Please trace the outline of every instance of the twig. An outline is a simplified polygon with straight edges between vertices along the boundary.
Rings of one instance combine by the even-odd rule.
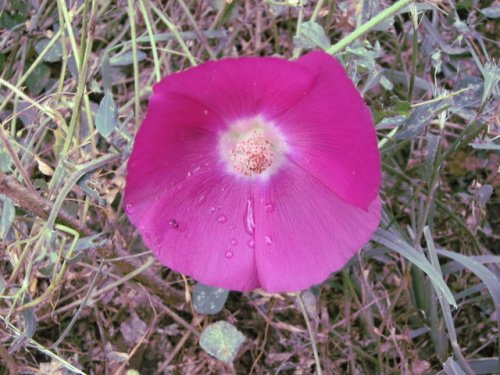
[[[385,20],[392,16],[406,6],[412,2],[412,0],[400,0],[388,8],[381,12],[364,24],[357,28],[350,34],[342,39],[337,43],[325,51],[329,53],[329,54],[334,55],[344,49],[361,36],[366,33]]]
[[[46,219],[48,218],[52,207],[52,203],[44,199],[35,192],[20,184],[15,178],[0,171],[0,194],[5,195],[14,201],[18,206],[40,218]],[[59,210],[57,217],[57,222],[71,227],[86,235],[90,234],[90,231],[80,225],[77,220],[68,214],[63,210]]]
[[[301,311],[304,318],[310,339],[314,357],[316,366],[316,371],[317,375],[322,375],[321,365],[318,353],[317,345],[311,325],[309,317],[302,298],[301,294],[297,292],[297,300]]]
[[[175,357],[185,344],[191,335],[193,333],[189,330],[187,330],[171,352],[168,357],[161,365],[155,373],[156,374],[162,374],[168,365],[172,362]]]
[[[50,346],[50,349],[55,349],[63,340],[70,331],[78,319],[83,309],[87,304],[87,302],[93,290],[99,275],[100,275],[104,262],[101,262],[99,268],[96,272],[93,278],[86,294],[82,302],[73,316],[70,322],[58,339],[55,343]]]
[[[13,358],[4,347],[4,346],[0,344],[0,357],[7,366],[8,370],[9,370],[9,374],[14,375],[18,374],[18,368],[16,363],[14,359]]]

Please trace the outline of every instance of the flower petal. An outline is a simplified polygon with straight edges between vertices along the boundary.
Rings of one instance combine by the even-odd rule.
[[[285,169],[273,178],[272,184],[264,185],[255,190],[255,207],[256,262],[261,286],[268,292],[280,292],[301,290],[322,282],[333,272],[339,270],[369,239],[379,223],[381,202],[378,197],[370,204],[367,210],[351,205],[340,198],[319,180],[297,166],[293,166]]]
[[[148,204],[148,201],[185,180],[187,175],[206,162],[212,160],[216,155],[217,137],[213,130],[221,121],[213,112],[205,114],[203,106],[188,98],[176,98],[156,95],[151,98],[146,117],[136,137],[133,151],[128,164],[127,184],[125,197],[127,205],[134,206],[137,210],[139,204]]]
[[[138,228],[145,243],[156,255],[163,264],[177,271],[191,276],[205,284],[237,290],[250,290],[258,287],[254,255],[247,246],[248,236],[241,223],[246,201],[244,197],[249,195],[249,185],[228,176],[220,165],[217,149],[217,136],[211,129],[218,129],[221,119],[212,113],[206,115],[202,104],[185,97],[162,96],[157,94],[151,100],[146,118],[136,138],[134,149],[129,162],[125,200],[126,209],[130,219]]]
[[[366,210],[378,194],[381,175],[380,161],[375,130],[369,109],[340,64],[331,56],[323,52],[312,52],[299,59],[296,63],[317,71],[319,75],[315,86],[308,95],[273,120],[286,136],[291,150],[289,157],[334,191],[341,198]]]
[[[237,59],[229,58],[214,62],[208,62],[196,67],[170,75],[154,86],[155,95],[168,93],[186,96],[198,101],[218,114],[228,123],[244,118],[253,117],[260,115],[272,117],[287,109],[308,93],[315,83],[317,78],[317,73],[305,66],[279,58],[269,57],[243,57]]]
[[[158,259],[165,265],[178,272],[188,275],[205,284],[240,291],[252,290],[259,286],[253,250],[247,244],[249,237],[240,223],[246,201],[241,198],[250,195],[247,184],[235,184],[232,178],[218,175],[208,168],[191,177],[189,181],[161,195],[158,201],[150,200],[147,209],[142,211],[142,215],[130,215],[132,222],[137,225],[146,245],[155,252]]]

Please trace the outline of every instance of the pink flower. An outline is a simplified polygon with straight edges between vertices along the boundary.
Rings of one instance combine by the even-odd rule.
[[[163,264],[208,285],[243,291],[260,288],[270,292],[296,291],[324,281],[331,273],[341,268],[369,239],[379,223],[381,203],[378,194],[381,172],[376,136],[370,112],[342,67],[335,59],[323,52],[312,52],[295,61],[269,57],[248,57],[210,62],[167,77],[155,85],[146,117],[138,133],[129,163],[125,198],[126,210],[130,219],[138,228],[146,244]]]

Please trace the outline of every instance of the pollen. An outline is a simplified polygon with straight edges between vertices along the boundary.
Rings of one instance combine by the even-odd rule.
[[[258,131],[254,130],[248,137],[241,140],[232,148],[230,158],[234,169],[238,172],[245,176],[253,176],[262,173],[272,166],[275,153],[271,141],[263,137]]]
[[[221,158],[225,161],[229,171],[239,176],[251,178],[255,177],[266,178],[275,172],[279,168],[283,161],[286,144],[283,137],[277,128],[271,123],[266,121],[259,117],[248,119],[244,119],[231,124],[226,131],[220,134],[219,143],[219,151]]]

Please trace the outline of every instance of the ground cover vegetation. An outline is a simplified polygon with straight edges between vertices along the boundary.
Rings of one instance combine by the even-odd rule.
[[[498,374],[500,344],[499,220],[498,33],[499,2],[492,1],[338,1],[108,0],[3,0],[0,9],[0,374],[312,374]],[[237,293],[206,286],[165,268],[154,258],[128,220],[123,201],[127,162],[154,83],[168,74],[223,57],[276,55],[292,60],[313,49],[322,49],[338,58],[373,112],[382,160],[382,221],[371,242],[341,270],[322,284],[297,294]]]

